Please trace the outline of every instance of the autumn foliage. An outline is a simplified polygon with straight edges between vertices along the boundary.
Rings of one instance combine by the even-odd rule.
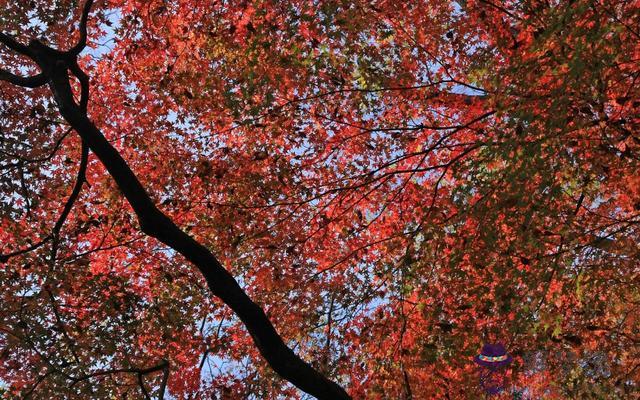
[[[485,342],[503,342],[514,358],[504,399],[629,399],[640,392],[640,0],[411,1],[275,0],[97,0],[90,9],[76,0],[0,1],[0,26],[0,390],[2,398],[136,399],[168,397],[179,399],[297,399],[305,396],[291,379],[280,377],[234,311],[224,303],[191,259],[143,222],[104,160],[61,106],[53,71],[42,70],[47,60],[26,56],[21,48],[38,49],[30,40],[66,52],[82,39],[82,13],[86,13],[87,46],[64,67],[79,107],[129,165],[155,205],[181,229],[209,250],[262,310],[289,348],[321,375],[338,384],[354,399],[477,399],[482,395],[473,358]],[[83,88],[83,70],[90,84]]]

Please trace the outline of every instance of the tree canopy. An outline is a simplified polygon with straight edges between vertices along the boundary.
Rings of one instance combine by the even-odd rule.
[[[407,1],[313,0],[100,0],[0,1],[0,385],[2,398],[245,399],[477,399],[481,392],[474,358],[484,343],[503,342],[513,357],[506,397],[543,399],[627,399],[640,394],[640,27],[640,0]]]

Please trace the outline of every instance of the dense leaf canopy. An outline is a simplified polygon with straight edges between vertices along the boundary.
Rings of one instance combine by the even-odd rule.
[[[631,398],[640,394],[640,2],[636,0],[411,1],[275,0],[97,0],[87,16],[87,37],[69,81],[82,109],[132,169],[155,204],[185,232],[209,249],[263,311],[291,350],[355,399],[476,399],[481,395],[473,357],[485,342],[503,342],[515,359],[509,370],[509,395],[542,399]],[[73,0],[1,1],[0,20],[0,382],[6,398],[155,398],[167,394],[176,399],[303,398],[307,395],[275,373],[234,311],[214,296],[199,269],[166,240],[149,237],[108,166],[65,113],[51,72],[22,50],[43,45],[71,53],[82,34],[83,3]],[[81,70],[89,77],[89,91],[81,91]]]

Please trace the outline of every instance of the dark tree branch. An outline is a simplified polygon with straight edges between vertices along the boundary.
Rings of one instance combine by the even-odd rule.
[[[8,82],[15,85],[27,88],[36,88],[42,86],[46,83],[46,77],[41,73],[33,76],[25,77],[17,75],[3,69],[0,69],[0,80]]]
[[[159,391],[158,398],[160,400],[164,400],[165,393],[169,375],[170,369],[169,371],[170,366],[168,362],[166,360],[165,362],[163,376]]]
[[[69,50],[70,55],[76,56],[86,47],[87,41],[87,24],[90,11],[93,4],[93,0],[87,0],[84,5],[79,26],[80,36],[78,43],[74,47]]]
[[[117,369],[103,370],[92,373],[74,377],[72,376],[68,378],[72,381],[70,388],[82,381],[97,377],[108,375],[124,373],[134,373],[140,376],[149,374],[163,370],[167,369],[168,365],[167,361],[164,360],[157,365],[147,368],[121,368]]]
[[[252,301],[233,277],[207,248],[178,227],[173,221],[156,206],[128,164],[89,118],[86,111],[86,104],[88,97],[88,80],[78,66],[73,52],[61,52],[51,48],[36,40],[31,40],[28,49],[9,41],[10,48],[29,56],[36,62],[46,76],[61,115],[79,135],[88,148],[98,157],[118,186],[138,217],[142,231],[174,249],[199,269],[206,280],[211,292],[231,308],[245,325],[257,348],[275,372],[302,390],[320,399],[334,400],[351,399],[347,392],[295,354],[284,342],[261,307]],[[70,72],[81,81],[82,89],[80,104],[76,103],[70,83]],[[83,14],[86,31],[86,19],[91,3],[87,3]],[[82,49],[82,41],[74,49]]]
[[[142,373],[138,373],[137,376],[139,385],[143,394],[147,400],[151,400],[151,398],[145,386],[144,381],[144,376]]]
[[[5,254],[0,254],[0,263],[6,263],[10,258],[30,252],[37,249],[47,242],[51,239],[50,234],[43,239],[38,242],[27,247],[23,249],[18,250]]]
[[[52,266],[55,264],[59,241],[59,234],[70,212],[78,198],[83,185],[86,181],[86,171],[88,163],[89,148],[84,141],[82,142],[81,159],[74,187],[52,231],[52,237],[53,241],[51,251],[50,262]]]
[[[58,327],[62,333],[69,346],[69,350],[71,353],[76,363],[80,362],[79,358],[75,350],[74,342],[70,336],[67,330],[63,319],[57,304],[57,300],[53,292],[49,288],[45,287],[45,291],[48,295],[50,302],[56,321]]]
[[[85,176],[88,160],[88,154],[89,148],[83,141],[81,159],[78,173],[75,185],[57,221],[52,230],[52,233],[46,236],[41,240],[23,249],[5,254],[0,254],[0,263],[6,263],[10,258],[30,252],[37,249],[49,241],[53,239],[54,243],[52,249],[52,261],[55,257],[59,233],[80,193],[83,183],[87,181]],[[63,139],[62,137],[58,143]]]
[[[82,143],[81,158],[76,180],[74,187],[70,195],[60,216],[53,229],[53,234],[57,236],[63,225],[80,193],[82,186],[86,181],[86,173],[88,162],[89,148],[84,141]]]
[[[10,49],[22,55],[32,58],[33,54],[30,48],[19,42],[11,36],[4,33],[0,31],[0,42],[6,46]]]
[[[521,21],[522,19],[505,8],[499,5],[487,0],[480,0],[480,2],[488,5],[498,10],[512,18]]]
[[[21,188],[23,192],[23,196],[25,200],[25,206],[27,215],[30,219],[32,217],[31,208],[30,193],[31,193],[27,185],[27,183],[25,177],[25,172],[23,168],[22,167],[19,171],[20,183]]]
[[[48,377],[56,372],[56,370],[52,369],[47,372],[39,377],[33,385],[22,397],[22,399],[28,399],[34,392],[39,385]]]

